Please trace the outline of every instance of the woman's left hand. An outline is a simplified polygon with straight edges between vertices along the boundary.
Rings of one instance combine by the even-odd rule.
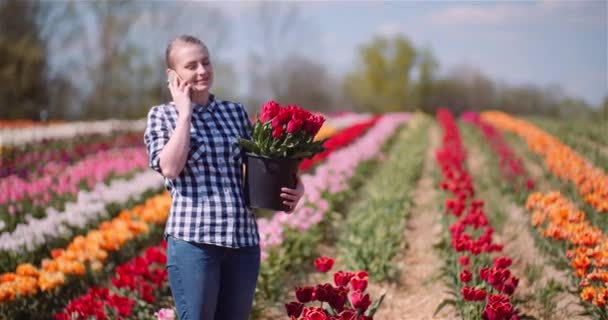
[[[284,212],[288,213],[292,213],[295,208],[302,197],[305,191],[304,185],[302,183],[299,175],[296,176],[297,180],[297,185],[295,189],[286,188],[286,187],[281,188],[282,194],[281,192],[281,197],[286,200],[282,203],[291,208],[289,210]]]

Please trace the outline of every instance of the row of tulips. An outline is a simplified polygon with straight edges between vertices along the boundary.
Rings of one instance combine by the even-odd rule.
[[[535,184],[526,171],[521,160],[509,146],[499,130],[482,120],[478,114],[473,112],[469,112],[461,115],[461,119],[477,127],[483,135],[487,143],[499,158],[499,167],[502,175],[513,188],[515,192],[523,191],[527,192],[533,189]]]
[[[447,259],[443,271],[457,300],[445,300],[437,309],[449,304],[455,305],[461,317],[465,319],[519,319],[518,312],[514,305],[511,297],[518,284],[518,279],[508,270],[512,262],[510,258],[496,255],[502,251],[502,245],[493,242],[492,236],[494,231],[483,208],[484,202],[475,198],[475,190],[472,179],[466,169],[465,163],[467,155],[462,143],[458,128],[452,115],[448,110],[442,108],[437,111],[437,118],[444,131],[442,147],[436,152],[436,159],[439,165],[444,179],[441,183],[441,188],[451,193],[453,197],[445,200],[446,212],[444,221],[448,226],[449,234],[444,241],[452,245],[445,244],[443,251]]]
[[[373,116],[368,114],[350,113],[323,115],[326,120],[321,128],[314,138],[315,141],[326,139],[334,136],[338,133],[343,133],[347,129],[357,124],[362,124],[368,122]],[[327,148],[326,143],[323,147]]]
[[[548,128],[551,132],[555,131],[566,132],[576,137],[579,137],[602,145],[606,145],[605,137],[608,135],[608,128],[600,126],[595,126],[584,120],[560,121],[555,119],[545,118],[533,118],[531,121],[543,128]]]
[[[375,116],[371,114],[362,113],[348,112],[343,112],[341,113],[326,115],[325,116],[327,120],[326,122],[336,129],[341,130],[352,125],[354,123],[361,123],[365,122]]]
[[[162,241],[161,245],[147,248],[142,255],[136,257],[116,268],[116,274],[110,280],[111,285],[107,287],[92,287],[83,295],[70,301],[60,312],[55,313],[55,320],[74,320],[95,318],[96,319],[113,319],[120,318],[125,320],[130,319],[136,320],[151,319],[157,319],[153,314],[159,306],[163,306],[164,301],[171,302],[167,299],[170,295],[169,285],[167,280],[168,276],[165,266],[167,258],[166,253],[166,242]]]
[[[35,121],[27,119],[13,119],[15,120],[8,119],[4,120],[0,120],[0,129],[7,129],[24,128],[36,126],[46,126],[59,124],[64,122],[60,120],[52,120],[47,122]]]
[[[377,281],[384,281],[394,278],[396,270],[392,260],[402,247],[403,243],[403,235],[406,224],[406,220],[412,206],[410,194],[419,178],[427,144],[427,135],[430,119],[425,116],[417,116],[410,121],[406,130],[402,131],[400,135],[395,138],[395,142],[386,156],[386,160],[373,174],[372,179],[366,182],[361,192],[361,196],[353,207],[349,210],[338,236],[338,247],[345,263],[350,269],[361,269],[368,270]]]
[[[579,279],[577,285],[579,289],[581,300],[590,303],[595,307],[588,308],[597,319],[606,319],[608,315],[606,308],[608,301],[608,238],[599,228],[592,226],[586,218],[584,212],[577,209],[575,205],[557,191],[542,193],[533,193],[529,195],[526,205],[527,209],[531,211],[531,223],[538,231],[542,237],[552,240],[564,253],[576,279]]]
[[[378,115],[369,119],[351,126],[332,136],[332,138],[326,141],[323,145],[325,151],[317,154],[309,159],[304,159],[300,165],[300,170],[305,171],[312,167],[314,163],[318,163],[322,160],[326,159],[333,151],[341,148],[351,143],[355,138],[359,137],[363,134],[370,128],[374,126],[379,118]],[[321,130],[323,130],[322,126]]]
[[[98,183],[92,191],[80,190],[77,195],[76,201],[66,203],[65,210],[60,211],[52,207],[47,207],[45,217],[41,219],[30,219],[19,225],[12,231],[6,231],[0,234],[0,272],[14,269],[17,263],[35,262],[39,256],[47,256],[51,249],[64,246],[65,242],[77,235],[81,234],[118,214],[121,209],[128,207],[134,202],[142,202],[151,194],[159,193],[163,186],[162,180],[158,174],[151,169],[137,174],[131,179],[115,179],[108,185]]]
[[[315,255],[317,243],[332,234],[331,224],[333,220],[331,214],[337,211],[354,196],[356,188],[352,183],[356,181],[362,167],[372,165],[373,161],[381,156],[381,148],[402,124],[410,117],[406,114],[384,115],[374,127],[352,144],[329,155],[327,161],[318,166],[313,174],[302,175],[302,180],[307,191],[301,202],[290,215],[278,212],[269,219],[258,219],[263,259],[254,307],[254,318],[259,316],[258,312],[274,305],[282,299],[285,291],[283,282],[276,279],[284,279],[291,272],[297,272],[305,262]]]
[[[553,174],[562,179],[573,183],[581,194],[584,201],[600,212],[608,212],[608,175],[600,169],[595,167],[585,159],[570,148],[562,143],[556,138],[533,125],[523,120],[517,119],[501,112],[485,112],[481,115],[483,120],[488,122],[502,130],[516,133],[527,142],[528,146],[531,150],[545,159],[545,165]]]
[[[0,180],[0,218],[6,222],[15,225],[25,219],[28,213],[37,218],[44,217],[46,207],[50,206],[61,208],[66,201],[73,199],[80,189],[92,189],[98,182],[107,182],[113,177],[130,174],[146,168],[148,163],[145,148],[127,148],[120,150],[113,150],[103,151],[90,156],[65,169],[56,175],[48,175],[30,181],[26,181],[15,176],[11,176]]]
[[[531,122],[553,135],[572,148],[581,155],[608,173],[608,145],[603,137],[608,136],[608,129],[597,128],[587,123],[571,123],[560,121],[545,119],[536,119]],[[598,134],[603,130],[603,135]],[[597,134],[594,130],[598,130]]]
[[[10,149],[3,153],[0,169],[0,179],[7,177],[11,175],[16,175],[23,179],[31,179],[35,177],[59,173],[65,168],[87,156],[98,152],[116,148],[123,148],[140,146],[143,147],[143,133],[139,132],[128,133],[120,132],[109,135],[101,135],[97,134],[81,136],[68,140],[63,140],[49,141],[44,144],[28,144]]]
[[[129,132],[135,131],[138,132],[143,132],[146,125],[146,119],[138,120],[109,120],[90,122],[92,121],[82,122],[71,122],[49,126],[40,126],[27,128],[5,129],[0,129],[0,141],[2,141],[0,148],[4,148],[12,146],[20,146],[25,144],[58,139],[71,139],[79,136],[93,134],[109,134],[116,131]]]
[[[136,206],[129,210],[123,210],[118,217],[100,224],[96,230],[91,230],[84,236],[76,236],[65,249],[56,249],[52,250],[50,259],[43,259],[40,268],[28,263],[19,265],[14,272],[3,273],[0,277],[0,305],[42,292],[51,292],[56,288],[66,285],[67,276],[79,277],[85,275],[88,269],[94,271],[102,269],[111,252],[116,251],[140,235],[148,233],[152,225],[163,225],[168,215],[171,200],[167,192],[149,199],[142,205]]]

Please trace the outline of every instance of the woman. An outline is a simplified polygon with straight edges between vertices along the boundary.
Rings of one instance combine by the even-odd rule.
[[[172,197],[171,211],[165,230],[168,246],[167,268],[172,292],[180,320],[219,319],[247,319],[251,309],[260,266],[259,237],[255,217],[245,203],[242,185],[242,163],[241,152],[235,140],[239,136],[250,137],[251,125],[246,110],[241,104],[217,99],[210,91],[213,81],[213,69],[208,49],[203,42],[193,36],[180,36],[170,43],[165,54],[170,91],[174,102],[154,107],[150,110],[144,137],[149,156],[150,167],[163,175],[165,184]],[[281,195],[286,205],[293,209],[303,195],[304,189],[299,178],[296,189],[283,188]]]

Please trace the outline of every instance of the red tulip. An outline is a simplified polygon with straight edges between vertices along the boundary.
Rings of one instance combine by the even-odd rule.
[[[287,132],[292,134],[297,132],[301,129],[303,125],[303,121],[300,119],[294,119],[292,118],[287,125]]]
[[[288,316],[293,316],[297,318],[301,315],[303,308],[304,304],[296,301],[295,301],[285,304],[286,311]]]
[[[303,311],[303,320],[329,320],[329,318],[324,310],[320,308],[314,307],[310,307],[312,308],[305,308]]]
[[[296,297],[299,302],[305,303],[309,302],[313,300],[313,295],[315,291],[315,287],[296,287],[295,290]]]
[[[279,112],[281,108],[279,104],[274,101],[267,101],[262,107],[261,113],[260,116],[260,122],[265,123],[270,120],[274,118]]]
[[[367,287],[368,283],[367,278],[365,278],[353,277],[350,282],[351,286],[353,290],[361,291],[365,291],[365,290]]]
[[[369,306],[370,306],[371,302],[369,294],[368,294],[363,295],[363,293],[359,291],[355,291],[351,293],[350,298],[351,305],[356,309],[362,312],[365,312]]]
[[[469,263],[469,257],[467,256],[460,256],[459,259],[459,264],[462,266],[467,266]]]
[[[273,138],[278,139],[280,139],[282,136],[284,132],[284,130],[282,126],[278,126],[273,128]]]
[[[276,116],[272,121],[272,127],[276,129],[278,127],[282,127],[288,123],[291,120],[292,116],[290,109],[282,108],[281,108],[279,112]]]
[[[322,302],[329,302],[331,297],[334,293],[333,287],[329,284],[322,284],[315,286],[314,297],[313,295],[313,300],[321,301]]]
[[[483,301],[486,299],[487,293],[485,290],[481,289],[476,289],[473,294],[474,296],[474,300],[477,301]]]
[[[494,259],[494,266],[498,268],[503,269],[507,268],[512,264],[512,260],[510,258],[506,257],[496,257],[498,258]]]
[[[471,272],[467,270],[463,270],[460,274],[460,280],[466,283],[470,282],[472,279],[472,274]]]
[[[323,273],[327,272],[333,267],[335,260],[331,258],[327,257],[321,257],[314,260],[314,262],[315,266],[319,272],[323,272]]]
[[[342,287],[347,286],[351,279],[353,278],[354,274],[350,272],[344,271],[339,271],[335,273],[334,274],[334,281],[336,285]]]
[[[356,312],[355,312],[352,310],[344,310],[338,314],[337,319],[338,320],[355,320]]]

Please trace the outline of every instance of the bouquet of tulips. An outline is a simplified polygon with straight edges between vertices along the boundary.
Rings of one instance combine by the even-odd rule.
[[[315,136],[323,124],[325,120],[323,116],[312,113],[296,105],[289,105],[282,108],[276,101],[269,101],[264,104],[253,125],[251,140],[240,138],[238,140],[239,145],[246,151],[260,156],[264,156],[270,158],[279,158],[300,159],[309,158],[324,150],[322,146],[324,141],[314,141]]]

